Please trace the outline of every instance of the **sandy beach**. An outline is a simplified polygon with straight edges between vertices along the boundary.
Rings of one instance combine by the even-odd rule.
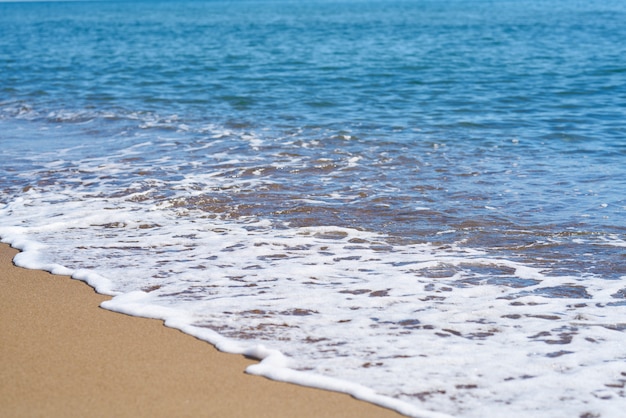
[[[97,294],[86,284],[68,277],[15,267],[11,262],[17,251],[4,244],[0,244],[0,416],[5,417],[311,417],[399,417],[396,413],[352,398],[346,395],[277,382],[244,373],[246,366],[255,362],[241,356],[221,353],[209,344],[162,325],[161,321],[132,317],[104,310],[98,305],[109,297]]]

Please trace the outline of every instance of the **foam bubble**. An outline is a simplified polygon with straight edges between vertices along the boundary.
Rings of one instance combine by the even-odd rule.
[[[248,371],[289,381],[346,392],[417,417],[423,409],[470,416],[524,415],[536,405],[546,406],[542,390],[570,399],[564,415],[584,408],[611,412],[604,400],[619,397],[621,354],[616,349],[625,326],[618,311],[601,308],[615,302],[613,295],[623,289],[617,281],[583,281],[577,276],[548,276],[537,267],[491,256],[483,251],[460,247],[438,248],[429,244],[391,245],[384,236],[344,227],[328,226],[276,229],[269,220],[237,222],[204,218],[201,212],[149,205],[149,211],[135,192],[116,198],[88,197],[72,189],[54,192],[33,190],[2,209],[1,237],[24,251],[15,258],[18,265],[53,271],[87,281],[100,292],[117,295],[102,307],[129,314],[165,319],[168,324],[219,344],[222,349],[249,354],[264,360]],[[366,382],[367,389],[347,382]],[[496,360],[506,358],[505,366]]]

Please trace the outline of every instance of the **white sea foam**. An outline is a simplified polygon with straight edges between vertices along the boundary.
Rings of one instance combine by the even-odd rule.
[[[17,265],[71,275],[94,286],[99,292],[115,296],[102,307],[127,314],[164,319],[166,324],[213,343],[222,350],[256,356],[263,361],[247,371],[276,379],[344,392],[412,416],[526,416],[533,411],[564,417],[588,412],[617,417],[626,375],[621,331],[625,326],[619,309],[603,309],[617,301],[611,296],[623,289],[618,281],[588,280],[572,275],[550,276],[537,267],[488,255],[485,251],[454,246],[438,247],[428,244],[394,245],[378,234],[333,226],[284,228],[258,218],[220,219],[175,203],[194,197],[188,185],[217,183],[234,188],[242,179],[218,177],[210,173],[181,178],[179,194],[157,205],[143,199],[161,184],[154,180],[129,186],[142,191],[104,198],[72,188],[32,189],[0,210],[2,239],[23,251],[16,258]],[[100,174],[122,168],[93,161]],[[604,245],[621,245],[619,239],[606,238]]]

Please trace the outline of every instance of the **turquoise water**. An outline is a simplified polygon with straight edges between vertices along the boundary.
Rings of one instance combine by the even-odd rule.
[[[595,3],[564,1],[266,1],[0,3],[0,238],[25,250],[21,265],[71,273],[107,293],[119,295],[109,308],[141,315],[178,318],[181,328],[209,330],[239,346],[228,351],[244,351],[261,343],[294,359],[287,369],[356,382],[414,408],[462,416],[526,416],[537,409],[555,416],[614,416],[624,402],[623,331],[626,230],[626,3],[618,0]],[[510,358],[507,364],[493,364],[492,358]],[[124,299],[141,292],[141,303]],[[566,408],[553,400],[573,398]],[[390,406],[416,416],[416,410]]]

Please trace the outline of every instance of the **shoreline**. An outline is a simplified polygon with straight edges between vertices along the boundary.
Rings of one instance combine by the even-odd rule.
[[[0,244],[0,408],[6,417],[37,416],[55,417],[102,416],[130,417],[209,416],[232,417],[400,417],[399,413],[354,398],[349,395],[279,382],[244,373],[245,367],[258,362],[242,356],[220,352],[210,344],[163,325],[163,321],[129,316],[103,309],[98,305],[111,297],[98,294],[84,282],[38,270],[29,270],[14,266],[11,259],[19,252],[6,244]]]

